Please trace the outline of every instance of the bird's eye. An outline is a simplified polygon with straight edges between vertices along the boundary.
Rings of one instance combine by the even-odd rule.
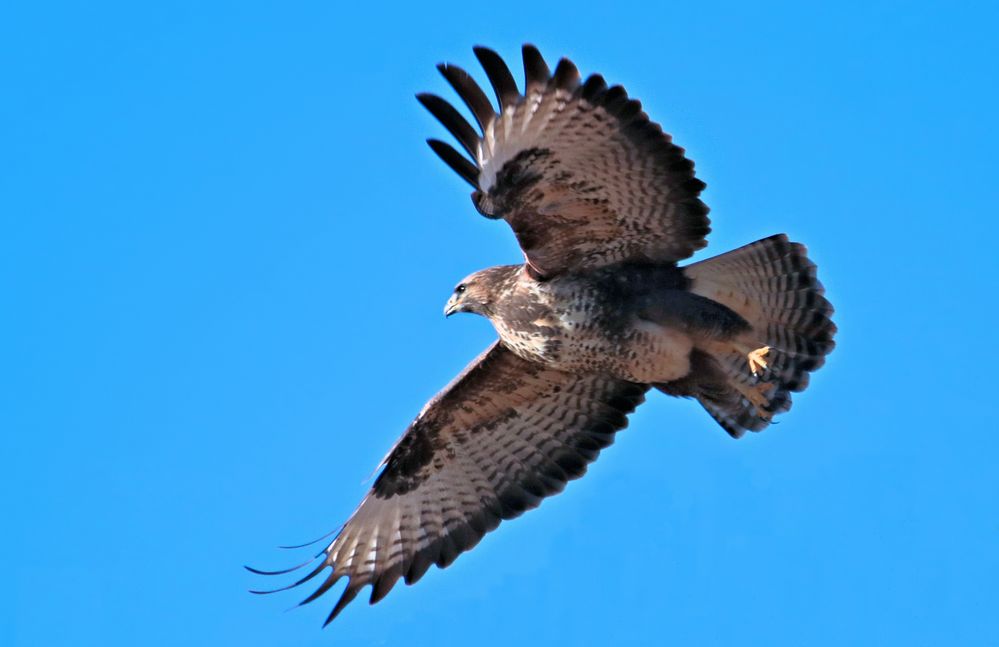
[[[465,284],[460,284],[455,288],[455,292],[459,294],[466,292],[466,288]]]

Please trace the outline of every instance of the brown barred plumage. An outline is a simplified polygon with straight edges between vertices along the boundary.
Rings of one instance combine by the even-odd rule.
[[[424,93],[417,98],[457,140],[469,157],[440,140],[429,140],[432,149],[474,189],[473,202],[482,215],[508,222],[524,253],[526,264],[491,268],[474,273],[456,286],[445,313],[473,312],[490,318],[500,338],[424,408],[386,457],[371,491],[321,554],[320,564],[293,587],[330,570],[317,590],[302,602],[313,601],[344,578],[347,585],[328,617],[328,623],[368,584],[373,604],[384,597],[400,579],[414,583],[434,564],[444,568],[500,523],[538,505],[586,470],[653,386],[670,395],[695,397],[732,437],[767,427],[775,414],[790,409],[792,392],[803,390],[833,347],[832,310],[803,247],[780,234],[681,269],[675,264],[706,244],[709,223],[692,162],[619,86],[609,87],[598,74],[582,81],[573,63],[563,58],[552,73],[535,47],[524,45],[525,92],[522,96],[506,63],[490,49],[475,48],[497,98],[496,108],[468,73],[450,64],[438,68],[472,113],[478,130],[444,99]]]

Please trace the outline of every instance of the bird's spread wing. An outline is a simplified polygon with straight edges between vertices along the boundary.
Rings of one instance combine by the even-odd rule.
[[[401,577],[409,584],[421,578],[432,563],[444,568],[501,522],[539,505],[542,498],[560,492],[570,479],[578,478],[627,423],[626,416],[643,401],[647,386],[599,376],[575,376],[522,360],[496,342],[427,405],[389,453],[370,492],[324,553],[324,561],[298,584],[310,579],[328,567],[332,569],[323,583],[304,603],[319,597],[343,577],[348,579],[347,587],[326,622],[330,622],[365,585],[372,584],[371,603],[381,600]]]
[[[445,63],[438,67],[472,113],[481,131],[474,129],[454,107],[436,95],[422,94],[417,97],[469,153],[472,161],[444,142],[432,139],[430,145],[452,169],[476,188],[472,200],[485,216],[507,220],[515,233],[532,272],[538,278],[625,261],[665,262],[683,259],[704,246],[709,227],[708,210],[698,197],[705,184],[694,177],[694,166],[668,135],[643,112],[639,102],[630,98],[621,86],[608,87],[602,77],[594,74],[582,82],[574,64],[563,58],[552,74],[536,48],[526,44],[523,49],[526,84],[522,95],[504,61],[491,49],[474,49],[495,91],[500,108],[498,114],[477,83],[462,69]]]

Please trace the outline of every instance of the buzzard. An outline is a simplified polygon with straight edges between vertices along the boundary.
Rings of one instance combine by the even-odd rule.
[[[583,80],[573,63],[562,58],[552,73],[535,46],[523,46],[524,92],[502,59],[488,48],[474,49],[496,94],[496,108],[468,73],[452,64],[437,67],[465,104],[479,128],[474,127],[448,101],[428,93],[416,97],[454,137],[467,156],[438,139],[427,140],[432,149],[473,188],[472,201],[482,216],[507,221],[524,253],[523,264],[487,268],[461,280],[446,303],[445,314],[470,312],[489,318],[500,337],[425,406],[384,459],[369,494],[318,557],[322,561],[304,577],[280,591],[303,583],[330,569],[320,586],[301,603],[313,601],[346,577],[346,587],[325,622],[330,623],[365,585],[371,585],[371,604],[381,600],[401,578],[412,585],[434,564],[445,568],[504,520],[515,518],[584,473],[650,390],[696,399],[732,438],[767,427],[775,415],[791,408],[791,393],[803,390],[834,345],[830,307],[804,246],[777,234],[713,258],[679,267],[677,263],[705,246],[709,228],[708,209],[698,197],[705,185],[694,176],[694,165],[621,86],[610,86],[596,73]]]

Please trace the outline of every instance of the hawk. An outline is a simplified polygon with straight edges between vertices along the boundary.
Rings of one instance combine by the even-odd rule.
[[[327,625],[369,584],[372,604],[382,599],[401,578],[412,585],[434,564],[444,569],[504,520],[516,517],[583,475],[650,390],[696,399],[732,438],[763,429],[791,406],[791,392],[803,391],[834,345],[832,310],[804,246],[777,234],[713,258],[682,266],[676,264],[705,246],[710,224],[693,164],[620,85],[610,86],[596,73],[583,80],[573,63],[563,57],[552,72],[534,45],[523,46],[524,90],[520,90],[504,60],[488,48],[474,48],[496,95],[496,107],[467,72],[451,64],[437,67],[465,104],[479,128],[474,127],[447,101],[430,93],[417,96],[468,155],[435,138],[427,141],[444,162],[473,187],[472,201],[482,216],[507,222],[523,251],[524,263],[476,271],[456,285],[444,313],[473,313],[489,318],[499,338],[426,405],[385,457],[370,492],[324,550],[316,568],[285,589],[310,581],[328,568],[324,581],[301,604],[315,600],[345,577],[346,587],[326,620]]]

